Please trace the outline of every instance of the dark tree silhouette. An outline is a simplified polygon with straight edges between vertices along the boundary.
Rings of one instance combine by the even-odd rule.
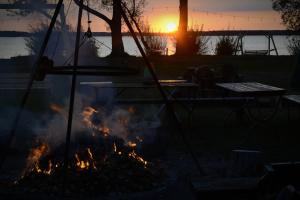
[[[177,35],[176,54],[179,55],[183,55],[187,54],[188,46],[187,44],[188,36],[187,30],[188,26],[188,0],[180,0],[180,4],[179,8],[180,12],[179,21],[179,25]]]
[[[124,47],[122,39],[122,22],[120,8],[121,10],[121,0],[90,0],[90,5],[97,6],[102,11],[99,11],[90,7],[85,4],[83,9],[103,20],[107,23],[111,31],[112,41],[112,49],[111,56],[121,56],[125,55]],[[29,9],[23,10],[15,12],[17,14],[24,16],[32,13],[33,12],[39,12],[45,15],[46,17],[51,18],[51,15],[43,9],[47,3],[55,3],[55,0],[7,0],[8,2],[16,5],[21,4],[27,4],[33,6]],[[138,19],[142,14],[144,6],[145,6],[146,0],[126,0],[122,2],[124,2],[130,10],[132,16]],[[113,13],[111,18],[101,12],[105,10]],[[79,6],[80,1],[78,0],[73,1]]]
[[[300,1],[298,0],[272,0],[273,4],[273,9],[279,12],[280,12],[283,22],[287,27],[288,29],[300,32]],[[298,36],[294,36],[290,41],[289,45],[289,49],[292,54],[296,55],[296,65],[294,73],[291,82],[291,88],[299,92],[300,90],[300,37]]]
[[[84,6],[84,10],[86,10],[103,20],[108,24],[111,30],[112,42],[112,50],[111,55],[114,56],[122,56],[125,54],[124,47],[122,39],[122,19],[120,10],[122,5],[121,4],[121,0],[92,0],[93,4],[99,4],[101,8],[105,9],[112,12],[112,17],[110,18],[107,16],[98,11],[87,6]],[[130,11],[132,16],[136,18],[140,17],[142,15],[142,11],[145,5],[146,0],[125,0],[127,1],[123,1]],[[74,1],[78,6],[79,4],[79,0],[74,0]]]
[[[273,4],[273,9],[279,12],[280,12],[283,22],[287,27],[289,29],[297,31],[300,31],[300,1],[298,0],[272,0]]]
[[[223,36],[219,38],[218,41],[216,45],[215,54],[218,55],[224,56],[233,55],[236,51],[236,41],[233,37],[229,36]]]

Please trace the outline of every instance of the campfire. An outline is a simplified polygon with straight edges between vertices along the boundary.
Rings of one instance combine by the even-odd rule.
[[[39,139],[35,147],[31,149],[27,159],[27,165],[21,178],[16,182],[15,187],[29,193],[39,193],[57,195],[65,194],[71,196],[91,196],[137,192],[154,189],[160,185],[164,177],[164,170],[158,165],[147,161],[140,155],[139,150],[142,144],[143,140],[142,136],[135,133],[141,131],[140,128],[133,129],[130,115],[135,115],[135,108],[131,107],[126,110],[120,110],[108,118],[102,108],[98,109],[91,107],[85,107],[80,114],[82,124],[87,130],[77,135],[70,145],[72,146],[66,173],[64,162],[64,144],[59,145],[53,149],[45,139]],[[51,105],[51,109],[64,117],[65,112],[62,107],[55,105]]]

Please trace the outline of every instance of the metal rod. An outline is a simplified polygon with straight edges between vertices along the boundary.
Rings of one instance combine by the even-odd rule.
[[[71,71],[52,71],[47,74],[58,75],[72,75],[76,73],[76,75],[81,76],[119,76],[130,75],[134,75],[138,73],[136,72],[124,71],[116,72],[113,71],[111,72],[92,71],[75,71],[77,72]]]
[[[72,76],[72,81],[70,99],[69,105],[68,120],[67,130],[66,139],[65,155],[64,160],[64,169],[66,173],[68,169],[69,157],[69,153],[71,137],[72,127],[73,116],[74,106],[75,93],[76,85],[76,77],[77,79],[76,73],[76,69],[78,64],[79,46],[80,41],[81,25],[82,16],[83,4],[83,0],[80,0],[80,4],[79,8],[78,17],[77,29],[76,38],[75,48],[74,59],[73,70],[74,74]],[[65,180],[64,182],[64,189],[65,187]],[[65,178],[66,176],[67,172],[66,174],[65,172]]]
[[[6,9],[4,10],[14,9],[27,10],[28,8],[28,10],[32,9],[32,5],[17,3],[19,4],[13,4],[9,3],[11,4],[0,4],[0,9]],[[40,7],[38,8],[43,9],[55,9],[57,5],[58,4],[42,4],[38,6]]]
[[[271,36],[271,38],[273,45],[274,48],[277,56],[279,55],[275,42],[273,36]]]
[[[30,94],[31,88],[33,84],[35,74],[41,58],[44,54],[45,50],[47,46],[52,32],[56,21],[60,11],[63,4],[63,0],[59,0],[59,2],[57,3],[55,11],[46,34],[39,52],[38,57],[35,63],[34,64],[31,72],[29,81],[24,95],[21,101],[20,107],[19,108],[16,114],[16,116],[13,122],[12,128],[8,136],[7,147],[3,150],[0,162],[0,169],[2,168],[4,163],[6,159],[7,154],[11,147],[13,141],[15,137],[17,127],[22,114],[26,103]]]
[[[116,71],[118,70],[125,71],[138,70],[132,67],[128,67],[119,65],[86,65],[81,65],[76,67],[77,70],[96,70],[101,72],[102,71]],[[48,71],[55,70],[53,71],[60,70],[71,70],[72,68],[72,66],[55,66],[50,70]]]
[[[148,50],[150,50],[150,48],[144,38],[144,36],[141,30],[142,29],[140,29],[138,24],[134,18],[131,14],[129,9],[128,8],[125,3],[122,3],[123,6],[126,10],[128,14],[129,12],[129,15],[131,19],[135,25],[135,26],[137,29],[140,35],[142,43],[143,43],[144,47]]]
[[[136,35],[131,25],[129,20],[122,7],[121,6],[120,12],[128,28],[131,33],[138,48],[141,54],[152,77],[155,82],[160,93],[163,98],[165,104],[167,109],[171,115],[171,116],[174,120],[179,132],[180,133],[184,143],[186,146],[199,172],[199,173],[204,174],[196,155],[195,155],[193,150],[186,137],[185,133],[181,124],[174,110],[172,105],[164,91],[154,71],[153,66],[149,60],[148,59]]]

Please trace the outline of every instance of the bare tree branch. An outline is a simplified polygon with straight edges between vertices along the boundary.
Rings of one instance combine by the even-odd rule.
[[[83,5],[83,9],[100,18],[105,21],[105,22],[111,26],[112,22],[112,20],[108,18],[108,17],[101,13],[85,5]],[[79,2],[80,4],[79,0],[74,0],[74,1],[78,6],[80,5]]]

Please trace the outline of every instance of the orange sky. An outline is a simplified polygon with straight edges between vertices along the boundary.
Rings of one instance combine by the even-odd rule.
[[[279,14],[273,11],[250,11],[216,12],[189,12],[189,28],[200,29],[203,24],[203,30],[224,30],[231,29],[237,30],[241,29],[252,30],[263,30],[285,29],[285,27],[281,24],[281,20]],[[163,13],[156,12],[158,13],[149,13],[146,18],[152,26],[154,30],[164,32],[167,23],[171,21],[178,24],[178,15],[174,12],[168,12],[168,14]]]
[[[226,0],[227,4],[223,1],[215,0],[189,0],[189,26],[198,29],[203,25],[204,30],[225,30],[229,29],[234,30],[244,29],[251,30],[285,29],[281,22],[279,14],[272,10],[271,0]],[[166,25],[171,22],[178,24],[178,12],[179,0],[168,0],[162,1],[156,0],[148,1],[149,2],[145,8],[143,19],[149,23],[154,31],[166,32]],[[36,23],[36,19],[42,19],[42,17],[37,14],[32,17],[20,18],[22,17],[6,17],[7,13],[1,12],[0,30],[5,30],[28,31],[30,25],[34,25]],[[106,27],[105,23],[94,17],[92,17],[92,27],[93,31],[109,31]],[[76,13],[77,8],[73,7],[68,17],[68,21],[75,25]],[[86,30],[86,13],[84,12],[83,25]]]

